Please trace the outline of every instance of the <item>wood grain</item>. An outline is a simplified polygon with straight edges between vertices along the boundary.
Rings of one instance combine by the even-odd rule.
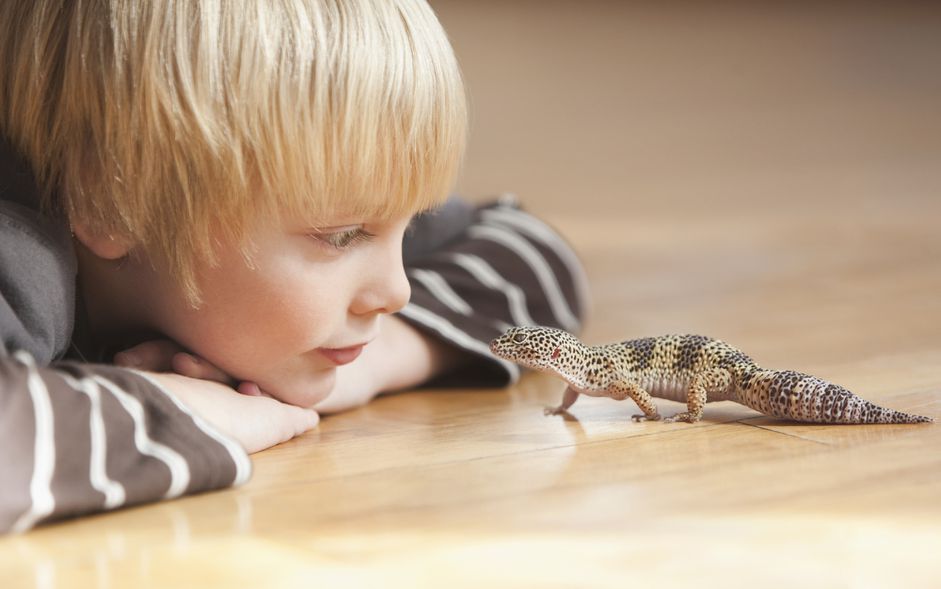
[[[472,2],[434,1],[462,59],[474,108],[474,133],[461,188],[476,197],[511,189],[567,236],[584,258],[592,287],[592,314],[583,339],[593,344],[662,333],[697,332],[725,339],[768,367],[801,370],[832,380],[881,405],[941,418],[941,70],[940,11],[925,4],[872,6],[745,4],[565,3],[524,1]],[[240,488],[49,526],[25,535],[0,539],[0,587],[307,587],[336,581],[344,586],[418,587],[831,586],[935,587],[941,546],[941,426],[813,426],[774,421],[733,403],[709,404],[699,424],[631,423],[632,403],[580,398],[569,419],[542,416],[542,406],[557,404],[564,385],[544,375],[530,375],[508,390],[429,390],[384,397],[361,410],[326,418],[317,431],[255,456],[254,479]],[[665,415],[681,406],[661,401]]]

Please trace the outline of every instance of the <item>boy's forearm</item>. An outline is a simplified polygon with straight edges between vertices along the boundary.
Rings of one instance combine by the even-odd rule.
[[[382,369],[377,372],[378,379],[377,392],[382,393],[400,390],[419,385],[439,374],[452,370],[465,360],[466,355],[449,344],[425,334],[396,316],[389,316],[384,319],[376,359]]]
[[[48,366],[38,365],[34,357],[25,352],[7,355],[0,342],[0,452],[0,534],[23,531],[44,522],[244,483],[251,471],[249,459],[238,445],[193,416],[194,412],[149,375],[118,368],[67,361]],[[143,438],[164,449],[160,453],[149,452],[134,442]],[[267,420],[258,426],[266,436],[271,425]],[[196,382],[205,386],[224,387],[215,383]]]

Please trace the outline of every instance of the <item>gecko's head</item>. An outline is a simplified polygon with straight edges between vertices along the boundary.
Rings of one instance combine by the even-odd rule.
[[[565,374],[570,372],[568,368],[570,364],[577,366],[584,347],[576,337],[562,330],[543,327],[514,327],[490,343],[490,349],[494,355],[530,368],[541,370],[549,369]]]

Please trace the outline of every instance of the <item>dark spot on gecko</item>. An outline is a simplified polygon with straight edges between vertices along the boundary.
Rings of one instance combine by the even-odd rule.
[[[703,336],[690,335],[683,337],[679,345],[674,366],[675,370],[689,370],[693,369],[705,345],[710,339]]]
[[[651,367],[651,362],[657,338],[650,337],[626,341],[622,343],[628,351],[632,365],[629,367],[633,370],[645,370]]]

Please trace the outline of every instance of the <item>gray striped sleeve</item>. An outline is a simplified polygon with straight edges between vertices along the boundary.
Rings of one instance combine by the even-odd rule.
[[[44,522],[229,486],[247,481],[251,464],[242,448],[194,416],[168,394],[142,375],[116,367],[66,363],[41,368],[26,351],[0,357],[0,532],[22,532]]]
[[[399,315],[414,326],[474,355],[479,360],[472,366],[433,384],[502,385],[515,381],[520,374],[517,367],[490,354],[488,345],[490,340],[501,334],[511,325],[541,325],[561,328],[578,333],[585,316],[588,297],[587,282],[582,265],[569,244],[550,226],[519,208],[511,201],[503,200],[476,210],[459,234],[433,250],[407,260],[406,269],[412,288],[412,299]]]

